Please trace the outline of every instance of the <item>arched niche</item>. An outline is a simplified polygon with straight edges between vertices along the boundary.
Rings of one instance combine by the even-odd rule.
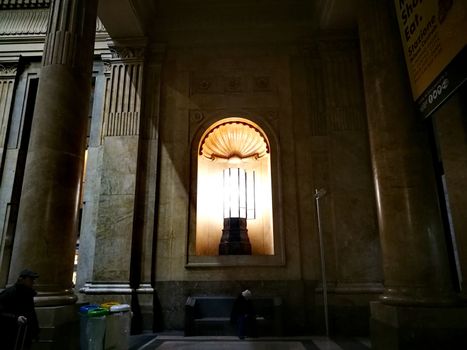
[[[192,169],[191,218],[188,255],[188,266],[209,265],[266,265],[283,263],[283,247],[279,232],[280,228],[275,200],[278,196],[277,183],[274,187],[273,174],[273,161],[275,147],[271,147],[269,136],[262,127],[250,119],[230,117],[218,120],[202,127],[192,144]],[[251,246],[251,253],[227,253],[220,251],[220,242],[225,236],[225,221],[232,216],[245,218],[248,239]],[[229,199],[236,197],[229,192],[234,186],[244,194],[242,199],[247,205],[233,205]],[[236,184],[243,178],[243,185],[231,186],[232,182]]]

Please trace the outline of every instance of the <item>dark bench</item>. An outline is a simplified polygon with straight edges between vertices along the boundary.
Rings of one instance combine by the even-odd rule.
[[[185,336],[202,335],[236,335],[236,330],[230,321],[230,316],[233,305],[236,298],[228,296],[206,296],[194,297],[192,296],[187,299],[185,306]],[[278,297],[256,297],[251,299],[253,303],[257,316],[257,327],[259,336],[263,336],[267,335],[272,336],[280,336],[282,333],[282,300]]]

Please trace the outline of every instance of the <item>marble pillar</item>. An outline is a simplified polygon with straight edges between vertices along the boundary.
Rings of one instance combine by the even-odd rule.
[[[40,277],[36,285],[38,292],[37,305],[43,306],[64,305],[74,303],[76,298],[72,290],[72,279],[75,245],[77,237],[78,209],[79,191],[82,177],[89,102],[91,90],[91,73],[97,13],[97,0],[55,0],[52,5],[49,22],[28,151],[16,230],[9,276],[9,283],[13,283],[22,269],[28,267],[38,272]]]
[[[452,304],[454,300],[447,255],[447,251],[437,196],[434,171],[426,127],[421,119],[416,113],[409,87],[397,25],[393,14],[392,4],[384,1],[364,1],[359,22],[361,52],[373,172],[376,194],[378,220],[383,257],[383,267],[385,283],[385,291],[382,297],[382,302],[390,304],[427,304],[435,305]]]
[[[371,330],[372,348],[377,350],[463,348],[467,341],[464,330],[467,325],[467,308],[455,307],[457,299],[453,289],[449,267],[446,244],[438,201],[432,157],[428,140],[427,127],[416,112],[410,91],[399,35],[392,2],[379,1],[362,1],[359,26],[362,66],[373,171],[376,195],[376,202],[383,261],[384,291],[379,302],[371,302]]]

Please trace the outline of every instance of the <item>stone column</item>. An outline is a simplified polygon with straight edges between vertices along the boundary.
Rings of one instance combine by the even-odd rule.
[[[467,339],[463,330],[467,325],[467,314],[465,309],[451,307],[456,301],[449,270],[446,245],[436,190],[434,170],[426,126],[416,112],[410,90],[392,1],[361,1],[359,24],[362,66],[373,171],[376,195],[376,203],[383,262],[384,292],[380,302],[371,303],[371,336],[373,349],[417,349],[462,348]]]
[[[426,129],[421,119],[416,113],[409,87],[397,25],[393,16],[392,2],[378,1],[365,1],[359,23],[362,62],[373,170],[376,193],[378,219],[383,256],[383,267],[385,282],[385,291],[382,299],[384,303],[403,304],[449,304],[453,302],[453,296],[445,240],[437,196],[433,164]]]
[[[9,277],[9,282],[13,283],[21,269],[27,267],[37,271],[40,275],[37,285],[38,294],[37,305],[63,305],[73,303],[77,299],[72,290],[73,263],[77,231],[79,190],[82,175],[91,81],[91,73],[97,13],[97,0],[55,0],[51,9],[33,121],[20,204]]]

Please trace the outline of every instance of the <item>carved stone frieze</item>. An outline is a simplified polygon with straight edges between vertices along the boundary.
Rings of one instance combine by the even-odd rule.
[[[244,82],[242,78],[243,77],[227,77],[225,80],[224,91],[227,92],[240,92],[244,91]]]
[[[0,12],[0,36],[25,36],[45,35],[47,30],[47,22],[49,14],[49,9],[39,9],[9,10],[2,10]]]
[[[190,75],[190,95],[199,94],[224,94],[237,93],[260,92],[270,92],[274,90],[274,85],[270,76],[255,76],[246,74],[240,75],[225,75],[213,72],[202,74],[203,75],[195,74]]]
[[[145,55],[146,48],[144,47],[139,47],[117,46],[109,46],[109,47],[111,54],[112,59],[122,60],[135,59],[143,59]]]
[[[103,24],[99,18],[97,18],[96,25],[96,33],[99,33],[106,32],[106,30]]]
[[[191,110],[190,113],[190,124],[198,124],[202,122],[204,118],[203,112],[198,110]]]
[[[263,92],[271,91],[272,90],[270,78],[266,76],[259,76],[253,78],[254,84],[254,91]]]
[[[0,35],[5,36],[46,36],[48,19],[50,9],[46,6],[39,8],[28,7],[19,11],[16,9],[9,8],[3,9],[0,6]],[[96,25],[96,32],[101,35],[106,35],[106,30],[101,21],[97,18]]]
[[[17,64],[0,64],[0,77],[12,77],[16,76],[17,72]]]
[[[111,63],[107,61],[102,62],[104,63],[104,74],[110,74],[111,72]]]
[[[46,8],[50,7],[51,1],[52,0],[0,0],[0,9],[17,9],[38,8]]]
[[[202,75],[204,76],[191,75],[190,80],[190,90],[191,94],[207,94],[218,93],[223,92],[219,88],[216,77],[212,75]]]

